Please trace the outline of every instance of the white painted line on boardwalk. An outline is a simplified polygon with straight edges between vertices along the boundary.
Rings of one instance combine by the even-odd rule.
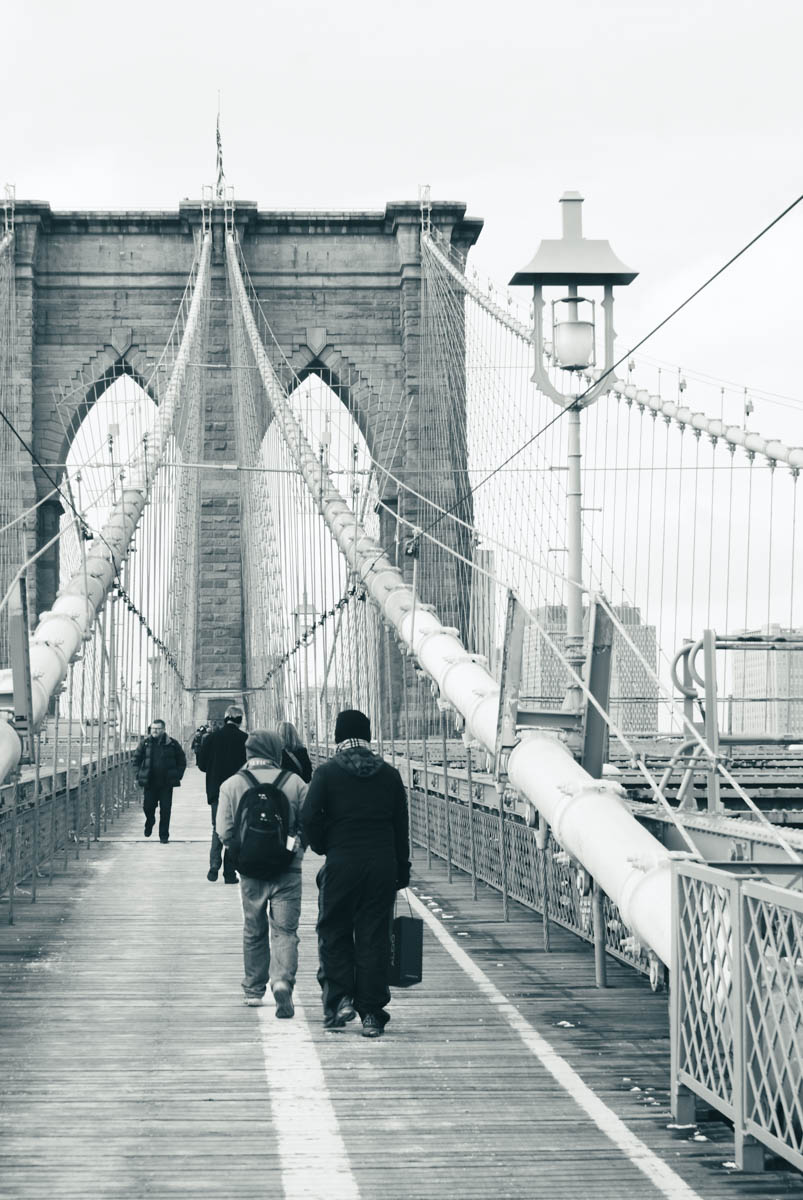
[[[285,1200],[359,1200],[360,1194],[351,1169],[316,1049],[302,1007],[294,997],[295,1018],[278,1020],[268,992],[266,1006],[254,1010],[258,1015],[273,1121],[282,1168],[282,1182]]]
[[[673,1200],[701,1200],[700,1196],[636,1135],[627,1126],[592,1090],[569,1064],[533,1027],[457,943],[426,906],[413,893],[408,892],[412,905],[429,927],[443,947],[466,973],[505,1019],[535,1057],[589,1117],[603,1134],[609,1138],[663,1195]]]

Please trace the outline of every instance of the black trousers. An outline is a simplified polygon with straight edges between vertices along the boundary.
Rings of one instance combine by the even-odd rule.
[[[160,839],[169,837],[169,831],[173,788],[164,786],[149,786],[144,789],[143,804],[143,809],[147,822],[154,823],[157,805],[159,808],[159,835]]]
[[[319,911],[317,926],[319,957],[318,980],[321,986],[324,1014],[333,1014],[343,996],[349,996],[361,1018],[372,1012],[383,1021],[389,1019],[383,1010],[390,999],[388,976],[390,957],[390,935],[396,888],[396,863],[392,857],[375,859],[356,857],[329,857],[318,873]]]

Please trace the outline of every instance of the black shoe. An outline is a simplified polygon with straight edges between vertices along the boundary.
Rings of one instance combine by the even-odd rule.
[[[294,1016],[295,1010],[293,1002],[291,989],[287,983],[278,983],[274,989],[275,1011],[275,1017],[288,1019]]]
[[[144,835],[146,838],[151,836],[154,826],[154,821],[146,820],[144,830]]]
[[[232,875],[224,875],[224,884],[231,884],[235,885],[239,883],[239,879],[236,874]]]
[[[161,836],[160,834],[160,842],[163,844],[167,844],[169,841],[169,836]]]
[[[323,1025],[325,1030],[329,1031],[342,1029],[346,1024],[354,1019],[356,1015],[351,999],[345,995],[340,1001],[335,1011],[325,1015]]]
[[[363,1024],[362,1036],[369,1038],[377,1038],[383,1036],[384,1030],[384,1026],[378,1017],[372,1013],[368,1013],[363,1017],[362,1026]]]
[[[355,1019],[356,1014],[351,1000],[348,996],[344,996],[339,1003],[335,1014],[343,1023],[347,1023]]]
[[[207,874],[207,880],[211,882],[217,881],[219,872],[217,868],[210,868]]]

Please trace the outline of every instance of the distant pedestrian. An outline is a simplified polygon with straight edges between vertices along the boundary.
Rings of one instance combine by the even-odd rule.
[[[197,728],[192,739],[190,748],[192,753],[196,755],[204,738],[209,731],[208,725],[203,724]]]
[[[159,807],[159,839],[165,845],[169,840],[169,835],[173,789],[179,786],[186,768],[186,756],[179,742],[167,735],[164,721],[156,718],[151,724],[148,735],[142,739],[134,754],[133,760],[138,784],[144,789],[143,806],[145,817],[144,836],[150,838],[155,822],[156,807]]]
[[[196,764],[205,773],[207,802],[210,806],[212,833],[207,879],[211,882],[216,881],[222,864],[225,884],[236,884],[238,880],[236,872],[223,848],[216,831],[216,822],[221,784],[243,766],[246,760],[246,733],[240,728],[243,718],[243,709],[235,705],[230,705],[225,712],[222,726],[213,729],[205,735],[196,753]]]
[[[294,1017],[293,993],[298,965],[298,927],[301,905],[301,867],[305,844],[299,834],[301,805],[308,788],[297,776],[280,768],[282,745],[277,733],[259,729],[247,735],[245,768],[225,781],[220,788],[216,830],[222,842],[237,853],[243,914],[244,1004],[260,1006],[269,980],[278,1018]]]
[[[321,986],[325,1029],[338,1030],[359,1013],[365,1037],[381,1037],[390,1015],[384,1010],[391,997],[388,985],[391,923],[396,891],[408,885],[410,873],[407,799],[400,773],[370,749],[371,728],[368,717],[356,709],[339,712],[335,727],[336,754],[314,771],[302,812],[303,833],[312,849],[327,859],[318,873],[319,913],[317,925],[319,956],[318,980]]]
[[[283,751],[281,765],[283,769],[292,771],[299,776],[303,782],[308,783],[312,776],[312,765],[307,751],[294,724],[285,720],[278,725],[277,732],[282,741]]]

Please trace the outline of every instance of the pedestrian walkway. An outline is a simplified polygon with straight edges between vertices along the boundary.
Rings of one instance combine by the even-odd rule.
[[[323,1032],[315,968],[316,856],[306,857],[296,1018],[277,1021],[272,1007],[243,1008],[239,888],[207,882],[209,821],[202,776],[192,767],[174,798],[171,841],[144,840],[140,811],[129,810],[80,863],[40,888],[36,906],[18,900],[15,926],[0,926],[0,1196],[5,1200],[81,1197],[352,1200],[594,1197],[598,1200],[803,1196],[803,1179],[792,1170],[742,1177],[723,1165],[733,1155],[727,1132],[719,1123],[696,1132],[672,1129],[667,1103],[666,1001],[630,970],[612,966],[613,987],[602,993],[593,988],[593,954],[568,934],[553,932],[553,953],[543,954],[539,919],[514,906],[510,923],[502,923],[498,895],[485,891],[473,902],[465,878],[447,885],[442,867],[414,859],[414,908],[425,916],[425,983],[394,994],[387,1036],[374,1042],[361,1038],[358,1021],[337,1034]]]

